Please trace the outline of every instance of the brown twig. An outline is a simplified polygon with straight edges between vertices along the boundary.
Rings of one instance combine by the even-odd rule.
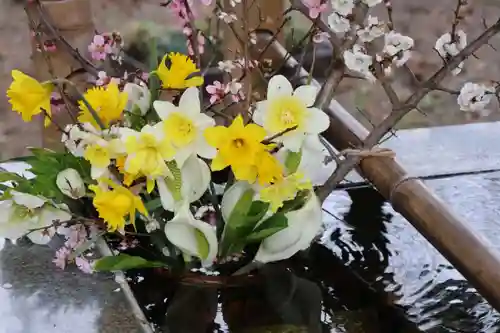
[[[485,44],[494,36],[500,32],[500,18],[497,22],[485,31],[458,54],[450,59],[446,64],[424,83],[399,107],[393,109],[392,113],[383,120],[365,139],[363,143],[363,149],[369,149],[376,145],[394,126],[397,123],[410,111],[416,108],[419,102],[443,80],[449,72],[458,66],[459,64]],[[333,174],[317,192],[320,199],[324,201],[331,192],[345,177],[355,165],[359,163],[362,158],[355,156],[348,156],[337,168]]]

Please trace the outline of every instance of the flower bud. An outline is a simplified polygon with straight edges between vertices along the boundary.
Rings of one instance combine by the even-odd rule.
[[[56,183],[60,191],[65,195],[73,199],[78,199],[84,196],[86,191],[85,190],[85,186],[83,181],[79,173],[75,169],[69,168],[60,172],[57,176]]]

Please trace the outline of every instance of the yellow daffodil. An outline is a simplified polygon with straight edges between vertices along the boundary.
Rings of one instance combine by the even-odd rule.
[[[312,190],[312,185],[310,181],[304,178],[304,176],[300,173],[294,173],[271,185],[265,188],[260,191],[260,198],[262,201],[270,203],[270,207],[272,212],[276,212],[281,206],[282,208],[284,202],[289,200],[293,200],[297,194],[301,190]]]
[[[50,101],[53,85],[49,83],[41,83],[29,76],[18,70],[13,70],[11,74],[13,79],[13,81],[7,91],[7,95],[13,110],[22,116],[23,121],[27,122],[31,121],[33,116],[42,113],[42,109],[50,116],[51,114]],[[50,117],[45,117],[45,126],[50,125]]]
[[[97,138],[95,142],[90,144],[86,146],[83,157],[90,162],[91,166],[91,177],[94,179],[98,179],[106,174],[108,167],[111,163],[111,159],[113,159],[121,155],[122,150],[117,139],[113,139],[109,141],[107,141],[101,138]]]
[[[163,129],[164,124],[160,122],[154,126],[146,125],[138,132],[128,129],[123,129],[122,135],[122,139],[125,143],[125,148],[127,155],[124,168],[126,172],[132,175],[145,175],[148,179],[148,191],[152,191],[154,184],[154,179],[171,175],[169,170],[165,161],[172,159],[175,153],[174,149],[165,136]]]
[[[120,92],[117,85],[111,82],[107,87],[95,87],[88,90],[84,95],[84,97],[97,114],[104,126],[109,127],[112,122],[121,118],[124,109],[127,104],[128,98],[127,93]],[[78,120],[83,123],[90,123],[97,128],[99,127],[97,122],[83,101],[79,101],[79,106],[81,111]]]
[[[158,115],[163,121],[165,134],[176,151],[174,158],[179,168],[181,168],[186,160],[192,155],[198,155],[204,158],[211,159],[216,155],[216,149],[207,143],[203,134],[205,129],[216,125],[213,118],[201,112],[201,108],[199,96],[199,89],[192,87],[186,90],[182,95],[179,101],[179,107],[167,101],[155,101],[153,105]]]
[[[276,141],[283,143],[284,147],[294,152],[298,152],[302,146],[305,139],[308,135],[317,135],[327,129],[329,125],[329,117],[320,109],[313,107],[317,93],[317,88],[311,85],[307,85],[301,86],[294,90],[290,82],[283,75],[275,75],[269,82],[267,94],[267,100],[259,102],[253,115],[254,122],[264,127],[271,136],[282,132],[290,128],[296,127],[296,129],[276,138]]]
[[[260,185],[266,185],[281,180],[283,177],[284,168],[277,158],[270,153],[265,149],[258,154],[256,159],[257,161],[256,167],[257,171],[257,180]]]
[[[125,226],[125,217],[128,216],[130,223],[135,224],[135,215],[137,211],[144,215],[148,215],[146,209],[140,197],[134,194],[128,189],[109,180],[101,180],[102,184],[110,186],[110,189],[104,190],[101,186],[95,185],[90,185],[89,187],[95,194],[93,201],[94,206],[102,219],[107,223],[109,231],[123,230]]]
[[[237,180],[246,180],[252,184],[257,179],[258,171],[257,165],[261,162],[256,159],[266,151],[266,146],[261,143],[264,139],[266,134],[265,130],[261,127],[255,124],[244,125],[243,119],[240,114],[229,127],[219,126],[207,128],[205,131],[205,137],[208,143],[217,149],[217,154],[212,161],[211,167],[213,171],[221,170],[230,165]]]
[[[200,71],[188,56],[178,53],[172,52],[164,56],[164,57],[156,72],[162,83],[162,88],[167,89],[185,89],[191,87],[196,87],[202,85],[204,81],[202,76],[196,74]],[[170,65],[168,69],[166,63],[166,62],[168,58]]]
[[[125,168],[126,156],[122,156],[116,159],[116,168],[117,166],[119,172],[123,175],[123,184],[126,186],[131,186],[134,181],[144,175],[139,174],[133,174],[126,171]]]

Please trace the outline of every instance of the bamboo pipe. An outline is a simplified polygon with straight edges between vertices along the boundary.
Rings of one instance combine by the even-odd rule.
[[[464,276],[496,310],[500,312],[500,257],[487,240],[474,232],[465,221],[450,210],[422,181],[410,178],[404,169],[395,159],[380,157],[367,157],[362,160],[357,169],[392,204],[394,209],[399,212]],[[322,135],[338,150],[362,146],[362,141],[368,134],[368,130],[362,125],[337,102],[333,100],[326,112],[330,117],[330,128]],[[269,43],[271,37],[265,33],[260,33],[257,46],[253,51],[259,53],[267,46],[266,57],[274,59],[284,59],[288,52],[277,42]],[[295,69],[300,64],[291,56],[286,62],[286,67]],[[301,67],[300,77],[307,77],[308,73]],[[319,86],[318,82],[313,80],[312,84]]]

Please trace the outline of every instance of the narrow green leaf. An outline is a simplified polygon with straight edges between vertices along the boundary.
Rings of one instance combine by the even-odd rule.
[[[247,242],[259,242],[268,237],[284,229],[288,226],[288,220],[284,213],[276,213],[261,223],[246,239]]]
[[[200,230],[196,229],[195,230],[195,236],[197,243],[198,251],[202,259],[206,259],[208,257],[209,251],[209,244],[205,236]]]
[[[234,228],[245,223],[245,220],[249,212],[253,202],[254,191],[252,189],[248,189],[248,190],[244,192],[238,201],[233,209],[227,222],[228,225]]]
[[[154,37],[150,39],[149,52],[148,51],[149,55],[148,63],[150,71],[153,71],[157,69],[158,65],[158,47],[157,38]]]
[[[160,198],[156,198],[154,199],[149,201],[145,203],[145,207],[148,212],[151,212],[161,207],[161,200]]]
[[[132,256],[125,254],[119,254],[115,256],[107,256],[100,259],[95,262],[94,267],[95,271],[111,271],[126,270],[138,268],[166,267],[165,263],[154,261],[149,261],[141,257],[136,256]]]
[[[269,203],[260,201],[261,200],[255,200],[257,201],[253,201],[249,210],[248,214],[246,218],[246,223],[244,224],[251,224],[255,225],[257,223],[264,217],[268,210],[270,205]]]
[[[9,172],[0,172],[0,182],[13,181],[18,182],[22,182],[27,180],[27,179],[22,177],[15,173]]]
[[[295,173],[297,170],[300,164],[302,156],[302,150],[298,152],[288,151],[285,162],[285,166],[289,174]]]

